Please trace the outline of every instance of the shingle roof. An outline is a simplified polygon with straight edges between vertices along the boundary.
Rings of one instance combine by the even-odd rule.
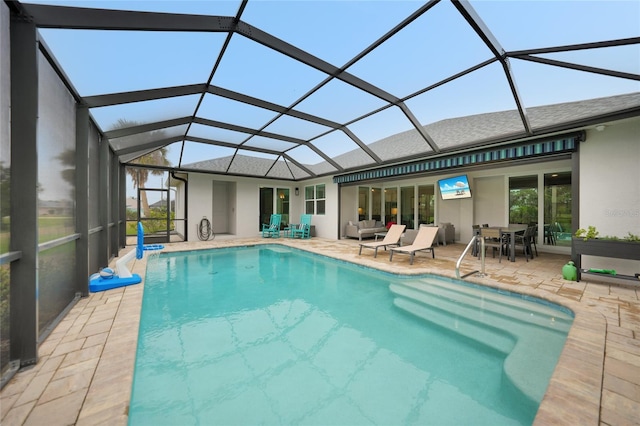
[[[433,138],[439,148],[446,150],[477,145],[484,145],[492,141],[501,142],[507,139],[527,138],[516,110],[480,114],[443,120],[424,126],[425,131]],[[635,115],[640,115],[640,92],[630,94],[573,102],[534,107],[527,110],[533,130],[542,136],[545,129],[552,128],[556,131],[575,129],[575,123],[603,118],[608,115],[636,108]],[[415,129],[393,135],[370,144],[371,149],[386,160],[408,158],[422,155],[427,156],[434,153],[430,148],[419,136]],[[351,151],[335,158],[338,161],[349,165],[351,156],[357,155],[359,151]]]
[[[527,138],[517,111],[513,110],[473,115],[442,120],[423,127],[441,149],[455,151],[455,148],[465,148],[513,139]],[[595,120],[606,120],[608,116],[630,110],[634,116],[640,116],[640,92],[623,95],[573,102],[533,107],[527,110],[532,129],[542,137],[548,128],[555,132],[566,130],[573,130],[586,124],[579,124]],[[183,165],[184,169],[225,172],[233,158],[233,166],[228,172],[243,175],[254,175],[256,170],[263,171],[269,178],[300,179],[308,178],[309,174],[291,163],[280,160],[274,165],[275,160],[237,155]],[[393,135],[377,141],[368,146],[385,161],[391,161],[433,155],[433,151],[415,129]],[[335,157],[334,161],[352,170],[363,169],[377,164],[360,149],[356,149]],[[313,165],[304,165],[316,174],[325,175],[337,172],[327,161]]]

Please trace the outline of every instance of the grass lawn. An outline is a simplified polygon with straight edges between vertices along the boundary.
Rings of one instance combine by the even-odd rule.
[[[38,229],[39,235],[38,242],[42,243],[54,240],[65,236],[75,232],[75,217],[40,217],[38,220]],[[2,231],[0,234],[0,253],[5,253],[9,251],[10,239],[10,231]]]

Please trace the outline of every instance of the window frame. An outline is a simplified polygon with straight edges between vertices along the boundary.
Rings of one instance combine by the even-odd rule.
[[[316,185],[310,185],[304,187],[305,199],[305,214],[320,215],[326,215],[326,184],[318,184]]]

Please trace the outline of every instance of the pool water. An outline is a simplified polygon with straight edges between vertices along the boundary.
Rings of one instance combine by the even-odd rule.
[[[349,425],[372,424],[433,424],[516,425],[531,424],[566,337],[573,316],[567,311],[547,303],[538,303],[433,276],[403,276],[389,274],[276,245],[259,246],[164,254],[149,264],[146,275],[129,419],[130,425],[289,424]]]

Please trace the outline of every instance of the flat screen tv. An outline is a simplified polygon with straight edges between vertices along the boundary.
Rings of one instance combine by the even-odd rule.
[[[443,179],[438,181],[441,196],[443,200],[471,198],[471,191],[468,180],[467,175],[459,175],[451,178]]]

